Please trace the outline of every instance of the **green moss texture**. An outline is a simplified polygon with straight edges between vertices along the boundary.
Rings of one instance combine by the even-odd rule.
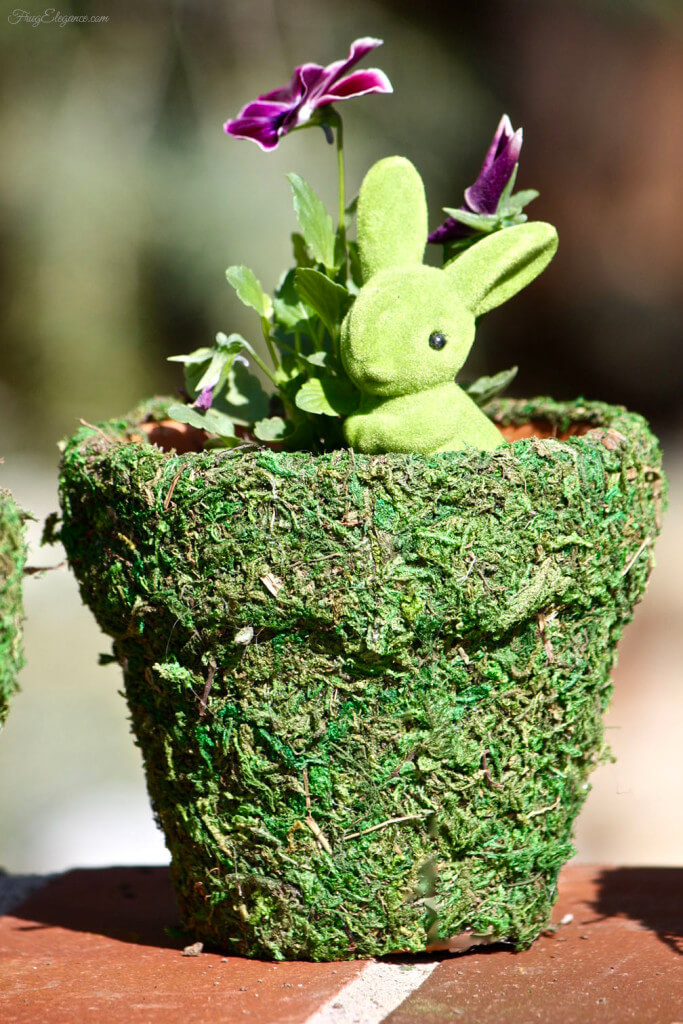
[[[22,602],[22,586],[26,552],[24,536],[24,514],[18,509],[9,492],[0,489],[0,729],[6,720],[11,696],[18,689],[17,676],[23,665],[22,632],[23,611]]]
[[[608,702],[615,645],[646,585],[664,490],[657,443],[640,417],[600,403],[497,402],[488,409],[499,423],[521,423],[541,418],[562,432],[581,421],[593,429],[565,441],[532,438],[485,453],[473,449],[430,456],[284,453],[251,446],[180,455],[125,441],[133,420],[81,429],[65,448],[61,477],[62,538],[85,600],[114,642],[155,811],[166,835],[182,917],[192,935],[229,952],[268,958],[337,959],[420,949],[466,931],[526,947],[548,923],[560,867],[572,855],[571,825],[586,795],[588,773],[605,754],[601,716]]]

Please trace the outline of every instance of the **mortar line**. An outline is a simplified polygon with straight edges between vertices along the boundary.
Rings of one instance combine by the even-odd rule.
[[[422,986],[441,961],[435,960],[428,963],[421,962],[409,965],[403,965],[372,961],[368,962],[363,971],[305,1020],[304,1024],[380,1024],[414,992]]]

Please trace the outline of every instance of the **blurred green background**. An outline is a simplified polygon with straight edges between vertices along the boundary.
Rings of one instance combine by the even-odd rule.
[[[178,388],[181,374],[164,357],[208,343],[218,330],[239,331],[258,345],[258,324],[225,284],[224,267],[246,262],[270,290],[289,263],[289,235],[295,226],[285,172],[296,169],[334,206],[334,153],[317,130],[295,134],[270,155],[224,135],[221,124],[257,94],[284,84],[297,63],[342,59],[357,36],[378,35],[386,44],[363,62],[386,70],[396,90],[393,96],[372,96],[344,104],[348,189],[352,194],[372,160],[397,152],[412,158],[426,180],[432,228],[474,178],[502,112],[526,130],[518,185],[542,191],[530,214],[558,225],[559,256],[533,287],[484,319],[467,369],[471,376],[518,364],[517,394],[582,395],[629,405],[647,416],[663,440],[673,494],[652,585],[623,644],[609,735],[620,762],[600,770],[577,836],[581,857],[625,862],[680,862],[683,839],[679,792],[683,764],[678,740],[683,723],[680,565],[683,428],[680,401],[683,370],[682,199],[683,16],[679,0],[548,0],[455,2],[266,0],[62,3],[59,13],[109,18],[97,24],[30,23],[9,13],[0,22],[2,104],[0,171],[0,306],[3,318],[0,370],[0,482],[40,519],[56,508],[57,440],[78,426],[122,413],[144,396]],[[14,871],[47,871],[75,864],[150,862],[166,857],[148,809],[137,751],[131,743],[116,668],[97,668],[97,652],[108,651],[65,568],[26,581],[28,667],[0,744],[0,863]],[[59,562],[55,549],[40,549],[38,523],[30,528],[34,566]]]

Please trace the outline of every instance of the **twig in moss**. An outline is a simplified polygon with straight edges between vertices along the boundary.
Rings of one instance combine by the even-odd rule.
[[[282,587],[283,583],[280,578],[269,572],[263,576],[260,577],[260,581],[264,586],[272,595],[277,598],[279,592]]]
[[[275,524],[277,508],[277,503],[278,495],[276,483],[272,477],[268,474],[266,475],[272,489],[273,507],[269,527],[269,531],[271,534]]]
[[[172,481],[163,503],[163,510],[167,511],[176,486],[185,467],[183,466],[175,475]]]
[[[473,552],[472,559],[470,563],[469,567],[465,575],[458,578],[458,582],[465,582],[469,577],[473,569],[476,562],[476,556]]]
[[[305,823],[316,838],[324,850],[330,855],[332,855],[332,849],[330,844],[312,815],[311,808],[311,802],[309,789],[307,768],[303,768],[303,779],[306,807],[306,814]]]
[[[421,748],[418,746],[406,756],[399,766],[392,771],[389,776],[389,779],[396,777],[401,771],[404,766],[409,763],[413,761],[416,755],[417,755]]]
[[[209,669],[205,686],[200,703],[199,717],[201,718],[205,715],[207,708],[207,704],[209,695],[217,669],[215,665],[212,665]]]
[[[350,477],[356,474],[356,466],[354,450],[350,447],[348,450],[349,456],[349,467],[343,482],[344,494],[348,496],[348,485]]]
[[[651,539],[648,535],[644,540],[626,566],[622,571],[621,576],[626,576],[645,548],[651,544]]]
[[[546,653],[547,659],[550,664],[554,663],[555,658],[552,643],[550,637],[546,634],[545,629],[546,625],[556,616],[556,611],[547,616],[542,613],[538,613],[538,632]]]
[[[346,552],[335,552],[330,554],[317,557],[318,558],[307,558],[291,563],[292,569],[301,565],[316,563],[333,559],[346,557]]]
[[[556,809],[559,806],[561,798],[559,794],[553,804],[530,812],[525,817],[530,818],[544,814]]]
[[[487,760],[488,750],[484,750],[482,754],[482,767],[484,776],[490,785],[494,788],[500,790],[504,789],[503,785],[492,778]]]
[[[467,666],[471,664],[471,662],[465,650],[462,646],[458,646],[457,649],[458,653],[462,659],[465,665]]]
[[[391,818],[365,829],[359,831],[343,834],[342,839],[347,840],[359,837],[385,828],[393,824],[399,823],[407,821],[418,820],[433,814],[433,810],[426,810],[421,813]]]
[[[110,441],[112,440],[112,436],[108,434],[98,426],[94,425],[83,419],[79,417],[79,421],[81,425],[85,426],[101,435],[105,440]]]
[[[25,566],[23,571],[24,575],[29,576],[64,568],[67,564],[65,560],[50,566]]]

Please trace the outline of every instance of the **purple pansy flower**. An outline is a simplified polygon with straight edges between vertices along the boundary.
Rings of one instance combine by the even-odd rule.
[[[224,126],[225,132],[237,138],[249,139],[255,142],[266,152],[276,148],[281,137],[311,121],[318,109],[338,101],[375,92],[391,93],[393,89],[387,76],[379,69],[369,69],[346,75],[347,71],[369,52],[382,44],[382,40],[366,37],[352,42],[347,60],[335,62],[325,67],[310,62],[296,68],[288,85],[265,94],[243,108],[236,119],[228,121]]]
[[[508,115],[503,115],[500,121],[475,183],[464,191],[465,203],[459,208],[467,213],[491,215],[496,213],[501,196],[512,176],[519,159],[522,144],[523,132],[521,128],[514,132]],[[429,235],[429,242],[441,244],[466,237],[473,233],[474,229],[452,217],[448,217],[442,225]]]

